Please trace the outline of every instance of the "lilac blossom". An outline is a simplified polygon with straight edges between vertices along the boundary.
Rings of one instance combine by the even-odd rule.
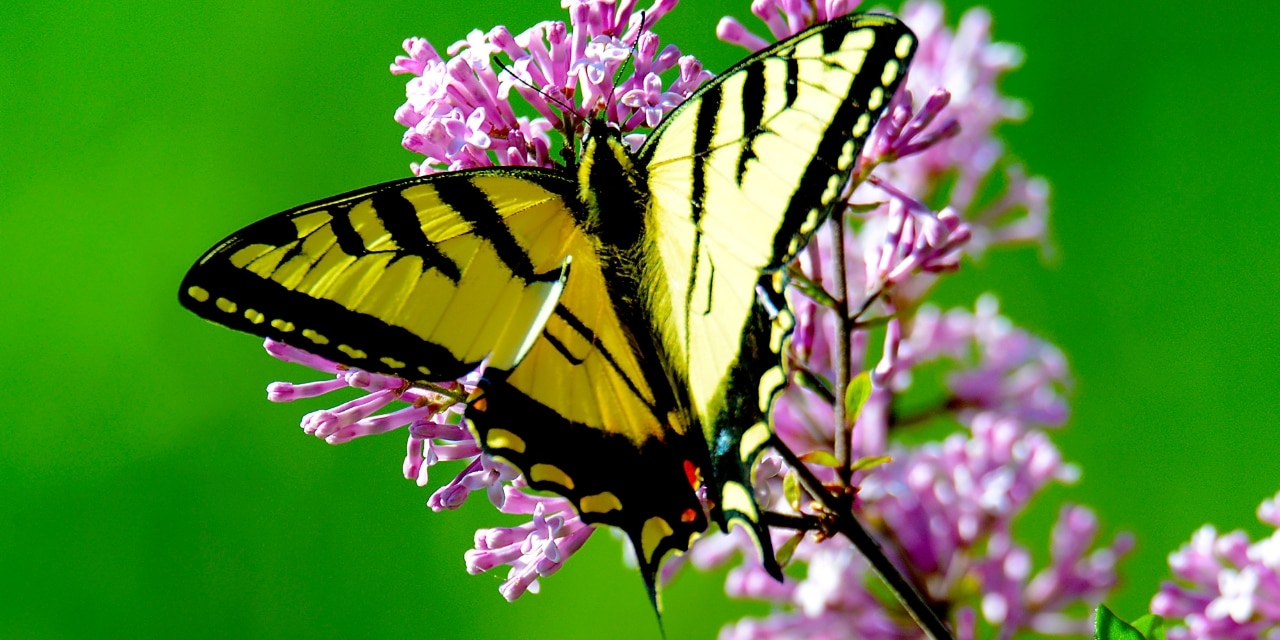
[[[890,457],[891,462],[855,472],[856,512],[878,538],[891,560],[934,602],[946,605],[957,638],[973,638],[982,622],[1003,639],[1024,632],[1068,636],[1088,635],[1090,620],[1068,612],[1099,601],[1116,585],[1115,564],[1133,545],[1127,534],[1098,547],[1096,518],[1083,506],[1064,507],[1053,530],[1050,565],[1035,571],[1028,552],[1011,537],[1012,522],[1049,483],[1072,483],[1078,476],[1041,429],[1064,424],[1069,373],[1062,352],[1001,317],[995,297],[983,296],[973,310],[942,311],[923,303],[940,275],[959,269],[962,257],[1016,242],[1043,242],[1047,216],[1045,182],[1007,160],[993,129],[1024,114],[1021,104],[998,93],[997,80],[1021,61],[1016,47],[991,41],[989,15],[971,9],[954,33],[944,26],[941,4],[909,1],[901,15],[921,40],[909,77],[872,133],[855,170],[849,222],[842,236],[845,291],[836,290],[833,238],[819,233],[798,259],[799,278],[851,301],[856,321],[849,336],[839,337],[834,309],[796,291],[789,293],[796,324],[787,358],[792,366],[826,382],[836,379],[836,341],[848,339],[851,363],[871,360],[872,331],[882,335],[879,358],[867,373],[874,384],[853,425],[853,458]],[[743,563],[730,573],[725,590],[733,596],[773,602],[776,612],[765,619],[745,619],[724,628],[721,638],[918,638],[916,623],[884,598],[865,560],[843,539],[808,534],[797,543],[791,561],[807,567],[806,577],[780,585],[768,578],[746,537],[714,535],[701,539],[688,554],[690,564],[703,568],[727,562],[733,549],[742,550]],[[792,385],[773,409],[775,431],[795,453],[832,452],[835,435],[833,406],[819,393]],[[859,3],[759,1],[751,6],[775,38],[790,35]],[[895,399],[912,388],[918,366],[940,360],[950,365],[943,381],[948,395],[919,416],[895,415]],[[757,470],[756,496],[768,510],[793,515],[821,515],[802,499],[796,504],[785,499],[786,464],[768,454]],[[941,442],[909,447],[893,444],[892,431],[937,416],[949,418],[962,428]],[[768,42],[730,18],[718,27],[722,39],[754,49]],[[976,203],[979,188],[1000,179],[1005,192],[988,206]],[[934,211],[923,202],[936,200],[945,180],[953,181],[946,205]],[[835,482],[835,470],[814,465],[812,470],[822,482]],[[781,548],[793,534],[775,529],[774,548]]]
[[[568,500],[557,497],[534,496],[520,490],[522,482],[504,487],[507,498],[498,508],[504,513],[532,515],[531,521],[516,527],[483,529],[476,532],[474,549],[465,553],[467,571],[476,574],[504,565],[511,566],[507,580],[500,585],[499,591],[509,601],[515,600],[526,591],[537,593],[539,589],[538,578],[551,575],[560,569],[564,561],[582,546],[595,529],[580,519]]]
[[[642,12],[636,10],[635,1],[567,0],[570,21],[543,21],[516,35],[500,25],[486,33],[476,30],[447,49],[445,58],[426,40],[412,37],[404,42],[405,55],[395,58],[391,73],[414,75],[406,84],[406,102],[396,110],[395,120],[406,127],[402,146],[425,157],[410,166],[415,175],[494,165],[553,167],[554,144],[571,144],[593,116],[602,116],[628,135],[639,127],[653,127],[659,119],[711,76],[693,56],[683,56],[674,45],[661,46],[652,26],[675,5],[675,0],[659,0]],[[512,99],[517,96],[539,114],[534,118],[516,115]],[[678,75],[665,90],[661,74],[678,67]],[[634,133],[627,141],[636,146],[644,136]],[[617,78],[626,63],[632,65],[628,76]],[[560,139],[553,142],[551,131],[559,132]]]
[[[1188,543],[1169,556],[1169,564],[1176,580],[1164,583],[1151,603],[1151,612],[1166,618],[1166,636],[1171,640],[1248,640],[1280,638],[1280,497],[1280,493],[1262,502],[1257,511],[1258,519],[1277,530],[1269,536],[1253,543],[1243,530],[1220,534],[1212,525],[1206,525],[1194,534]]]
[[[1086,507],[1065,506],[1053,530],[1049,566],[1036,570],[1011,533],[1013,520],[1051,483],[1073,482],[1080,472],[1063,459],[1043,430],[1066,422],[1069,373],[1061,351],[1002,317],[994,297],[984,295],[971,309],[940,310],[926,302],[936,280],[992,246],[1045,241],[1048,211],[1046,182],[1008,159],[994,130],[1025,115],[1022,104],[999,93],[997,81],[1022,61],[1018,48],[991,40],[990,16],[980,8],[965,13],[955,31],[946,27],[939,2],[911,1],[900,14],[921,40],[910,74],[877,125],[853,170],[842,237],[819,232],[791,267],[796,278],[851,301],[857,311],[851,333],[838,337],[835,311],[796,288],[787,293],[797,322],[785,357],[792,368],[822,382],[836,379],[838,343],[847,339],[853,363],[869,362],[870,393],[857,414],[852,438],[854,459],[891,458],[855,471],[856,509],[898,567],[933,601],[946,606],[957,638],[974,638],[983,623],[1004,639],[1024,630],[1053,635],[1084,635],[1088,621],[1067,613],[1081,602],[1096,603],[1115,585],[1115,563],[1131,545],[1126,535],[1096,546],[1098,524]],[[411,76],[395,119],[406,128],[402,145],[423,157],[410,168],[416,174],[498,165],[554,167],[560,150],[574,148],[586,123],[599,116],[620,128],[634,149],[662,117],[711,77],[696,59],[660,42],[651,29],[676,3],[662,0],[640,13],[632,0],[565,0],[570,21],[544,21],[516,35],[501,26],[471,33],[441,54],[426,39],[408,39],[390,71]],[[499,592],[510,601],[540,587],[593,533],[564,498],[532,495],[518,471],[484,455],[459,416],[480,372],[434,389],[412,388],[399,379],[353,370],[268,340],[270,354],[333,375],[332,380],[269,386],[269,399],[287,401],[353,387],[366,395],[303,418],[303,430],[332,444],[404,427],[408,435],[403,475],[425,487],[434,464],[456,460],[463,469],[432,494],[427,504],[436,511],[457,508],[480,490],[499,511],[530,517],[518,526],[479,530],[465,563],[472,574],[509,566]],[[845,539],[773,528],[774,549],[792,548],[791,562],[806,566],[805,578],[776,582],[764,569],[743,531],[702,536],[688,553],[663,566],[664,581],[683,564],[705,569],[741,558],[725,584],[730,596],[774,602],[775,614],[725,626],[722,638],[918,638],[916,624],[883,595],[864,559]],[[836,435],[830,392],[793,383],[773,409],[776,434],[797,454],[831,453]],[[756,0],[751,7],[770,32],[768,40],[728,17],[716,29],[722,39],[752,50],[858,8],[858,0]],[[783,515],[818,516],[811,504],[787,498],[792,468],[771,452],[758,464],[755,488],[761,506]],[[945,398],[919,415],[899,415],[898,397],[912,389],[921,364],[943,363]],[[959,429],[941,441],[908,448],[895,442],[894,433],[933,418],[950,419]],[[834,468],[811,465],[823,483],[837,480]],[[1000,185],[998,198],[977,200],[990,183]],[[526,102],[536,117],[517,116],[516,99]],[[844,270],[845,291],[835,291],[836,269]],[[834,261],[834,247],[843,247],[844,265]],[[947,202],[932,208],[945,185]]]

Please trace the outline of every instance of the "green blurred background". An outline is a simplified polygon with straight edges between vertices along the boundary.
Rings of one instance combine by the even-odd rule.
[[[473,29],[505,23],[515,30],[562,14],[556,1],[179,3],[127,0],[113,3],[9,2],[0,7],[0,350],[10,367],[0,391],[0,636],[40,638],[133,636],[488,637],[658,637],[639,578],[620,562],[620,543],[600,534],[537,594],[508,605],[495,591],[505,572],[468,576],[461,560],[476,528],[502,522],[481,499],[457,513],[433,513],[423,505],[430,492],[400,477],[404,438],[394,434],[330,448],[295,428],[302,413],[324,405],[271,405],[262,392],[269,380],[311,380],[309,372],[267,358],[255,339],[201,322],[176,304],[176,283],[195,257],[225,234],[266,214],[355,187],[407,175],[410,160],[391,115],[403,98],[403,79],[386,71],[406,36],[427,36],[441,49]],[[1053,183],[1055,257],[1045,262],[1033,248],[1001,252],[965,269],[938,293],[944,303],[969,305],[982,290],[997,292],[1006,315],[1064,348],[1074,368],[1073,420],[1055,439],[1085,473],[1079,485],[1053,489],[1019,525],[1043,560],[1046,531],[1063,499],[1097,507],[1109,533],[1131,529],[1140,539],[1113,607],[1127,618],[1139,615],[1166,572],[1165,557],[1204,522],[1263,534],[1252,511],[1280,487],[1276,425],[1280,254],[1275,191],[1280,165],[1273,111],[1280,102],[1273,2],[1239,2],[1207,11],[1185,2],[1076,3],[991,1],[998,38],[1023,45],[1028,61],[1004,86],[1033,106],[1029,122],[1005,130],[1013,150]],[[764,609],[722,596],[722,574],[686,574],[665,593],[669,638],[710,638],[723,622]],[[662,36],[721,70],[741,54],[710,36],[722,5],[688,0],[658,26]]]

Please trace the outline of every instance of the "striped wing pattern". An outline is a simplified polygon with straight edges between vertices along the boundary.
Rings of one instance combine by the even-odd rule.
[[[278,214],[246,227],[208,251],[187,274],[180,289],[180,301],[197,315],[239,330],[271,338],[354,367],[420,381],[451,380],[466,374],[493,352],[497,361],[516,362],[530,330],[559,295],[574,227],[555,183],[543,173],[505,171],[411,179],[378,185]]]
[[[205,254],[186,275],[178,293],[182,304],[205,319],[309,351],[345,365],[422,383],[455,380],[487,362],[484,376],[464,415],[484,450],[517,466],[532,486],[570,498],[585,521],[618,526],[631,538],[652,598],[659,563],[667,551],[684,549],[708,524],[695,486],[706,483],[712,516],[723,526],[736,519],[747,522],[761,544],[766,566],[780,578],[751,484],[751,467],[773,435],[767,418],[772,400],[785,383],[778,356],[791,327],[790,314],[769,273],[788,262],[825,218],[876,119],[902,79],[916,43],[908,30],[890,17],[858,15],[822,24],[749,57],[704,87],[664,120],[628,167],[607,186],[593,178],[540,169],[490,168],[439,174],[375,185],[271,216],[232,235]],[[615,223],[588,194],[594,187],[647,210],[629,222]],[[618,255],[639,256],[642,290],[621,274]]]
[[[447,173],[377,185],[277,214],[243,229],[214,247],[192,267],[180,287],[181,304],[206,319],[303,349],[346,365],[419,382],[443,382],[466,375],[488,357],[481,397],[470,404],[465,416],[485,450],[518,466],[532,486],[569,497],[586,522],[619,526],[632,537],[648,579],[667,550],[687,548],[688,541],[707,524],[689,476],[706,465],[706,444],[678,411],[661,367],[643,367],[633,347],[634,338],[616,315],[594,243],[577,225],[572,209],[577,183],[555,172],[504,168]]]
[[[767,420],[769,402],[783,382],[776,352],[792,323],[784,302],[776,301],[762,312],[757,291],[771,292],[767,280],[757,289],[762,274],[785,266],[826,218],[843,189],[868,135],[904,77],[916,44],[911,32],[893,17],[863,14],[823,23],[745,59],[707,85],[667,117],[640,153],[638,164],[645,167],[652,202],[646,226],[652,238],[650,263],[662,272],[651,305],[673,368],[687,373],[692,406],[710,444],[721,496],[714,502],[731,517],[749,520],[763,544],[768,544],[750,487],[750,466],[770,435]]]

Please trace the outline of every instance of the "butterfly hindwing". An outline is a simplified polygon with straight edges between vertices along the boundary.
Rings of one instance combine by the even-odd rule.
[[[489,451],[522,469],[529,484],[535,488],[555,492],[571,500],[586,523],[613,525],[623,530],[631,541],[651,598],[655,596],[656,576],[662,557],[671,550],[686,550],[692,537],[707,528],[707,520],[689,474],[707,467],[706,447],[701,432],[689,429],[681,433],[670,431],[661,438],[648,438],[638,443],[624,436],[584,424],[567,421],[551,409],[503,381],[486,379],[481,385],[485,394],[482,405],[473,405],[466,414]]]
[[[705,530],[708,522],[695,492],[695,481],[708,464],[703,436],[681,409],[641,320],[619,318],[629,308],[601,261],[594,241],[579,235],[570,248],[571,261],[563,293],[525,358],[510,372],[487,369],[481,386],[485,396],[466,412],[486,450],[520,467],[531,486],[563,495],[572,501],[585,522],[618,526],[630,537],[651,597],[655,597],[657,567],[667,551],[687,549],[692,536]]]

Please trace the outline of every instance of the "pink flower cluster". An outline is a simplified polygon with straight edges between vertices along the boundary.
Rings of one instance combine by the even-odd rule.
[[[856,471],[857,513],[879,538],[893,561],[932,601],[948,610],[958,637],[972,638],[983,621],[1004,638],[1020,632],[1084,634],[1087,622],[1065,613],[1081,602],[1096,603],[1115,584],[1114,563],[1130,546],[1127,537],[1095,549],[1097,523],[1084,507],[1065,507],[1054,530],[1050,565],[1037,571],[1010,533],[1013,520],[1050,482],[1070,482],[1077,474],[1040,429],[1065,422],[1068,372],[1061,352],[1000,316],[994,297],[982,297],[973,310],[941,311],[925,302],[938,276],[959,269],[963,257],[1015,242],[1043,242],[1047,224],[1047,185],[1007,158],[993,130],[1024,113],[1020,104],[999,94],[997,80],[1021,61],[1018,48],[992,41],[988,13],[967,11],[955,32],[945,26],[941,4],[926,0],[909,2],[900,14],[921,40],[907,83],[890,103],[856,165],[843,238],[820,232],[798,258],[797,268],[811,283],[850,299],[857,314],[849,335],[838,336],[835,312],[796,291],[788,292],[797,321],[788,357],[793,369],[834,381],[839,341],[848,340],[854,363],[870,362],[871,393],[856,418],[853,443],[855,459],[888,455],[893,461]],[[571,150],[593,114],[620,126],[631,142],[710,77],[696,60],[660,43],[651,28],[676,2],[662,0],[640,13],[632,0],[565,0],[570,22],[543,22],[515,36],[503,27],[474,32],[441,55],[424,39],[408,39],[391,72],[411,75],[395,119],[406,127],[403,146],[423,156],[414,174],[495,165],[552,166],[559,153]],[[405,476],[425,486],[433,464],[460,460],[464,469],[432,495],[428,504],[435,510],[454,509],[481,489],[499,510],[532,518],[521,526],[480,530],[465,561],[471,573],[510,567],[500,591],[509,600],[534,590],[586,541],[594,529],[580,520],[567,500],[529,494],[518,472],[485,456],[459,420],[457,399],[466,397],[478,374],[432,391],[408,387],[400,380],[347,369],[269,340],[269,353],[335,375],[334,380],[269,387],[269,398],[283,402],[352,386],[368,395],[304,418],[303,430],[334,444],[407,426]],[[914,622],[885,598],[861,555],[845,540],[774,529],[775,549],[793,542],[792,562],[807,565],[806,578],[777,583],[763,570],[742,533],[704,536],[684,558],[696,567],[720,564],[747,550],[727,581],[730,595],[774,602],[777,612],[764,620],[747,619],[724,628],[724,638],[918,638]],[[835,432],[830,394],[792,384],[773,412],[776,432],[795,453],[832,452]],[[856,9],[859,0],[756,0],[751,7],[777,39]],[[776,513],[812,515],[807,505],[789,503],[783,486],[791,468],[771,454],[758,467],[757,491],[762,504]],[[927,362],[945,367],[945,397],[915,415],[902,415],[901,401]],[[909,448],[894,443],[895,432],[942,418],[961,428],[943,441]],[[722,39],[755,50],[769,42],[727,17],[717,29]],[[538,116],[517,116],[511,102],[518,95]],[[992,183],[1004,189],[996,199],[977,197]],[[813,467],[825,482],[834,479],[833,469]],[[836,292],[836,269],[843,269],[845,291]],[[927,205],[946,193],[947,204],[936,209]],[[633,72],[617,77],[628,59]]]
[[[495,165],[552,167],[555,143],[576,140],[592,115],[602,115],[625,133],[656,125],[661,117],[712,76],[693,56],[682,56],[675,46],[662,47],[652,28],[676,4],[676,0],[659,0],[643,12],[635,12],[635,1],[566,0],[570,22],[543,21],[515,36],[502,25],[485,33],[477,30],[447,48],[448,59],[443,58],[427,40],[414,37],[403,42],[407,56],[397,57],[391,67],[392,73],[413,75],[406,85],[406,102],[396,111],[395,120],[407,128],[402,146],[424,156],[424,161],[410,166],[416,175]],[[534,119],[514,114],[512,91],[540,115]],[[661,74],[678,67],[678,75],[665,90]],[[626,63],[632,66],[624,78],[616,77]],[[642,134],[627,138],[635,146],[644,139]],[[561,135],[556,142],[549,134],[554,130]]]
[[[1166,632],[1169,640],[1252,640],[1280,638],[1280,493],[1261,503],[1257,511],[1259,520],[1277,529],[1270,536],[1253,543],[1242,530],[1220,535],[1212,525],[1206,525],[1194,534],[1190,542],[1169,556],[1169,564],[1177,581],[1164,583],[1151,603],[1151,612],[1166,618]]]

